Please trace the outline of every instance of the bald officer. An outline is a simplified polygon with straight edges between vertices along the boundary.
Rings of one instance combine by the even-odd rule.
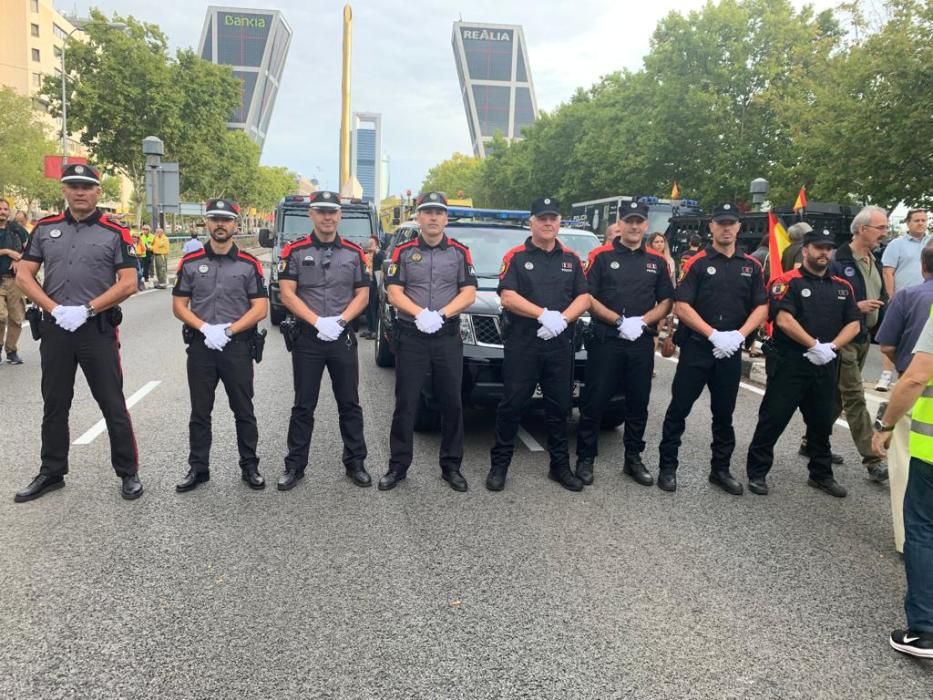
[[[399,315],[395,324],[396,363],[395,409],[391,428],[389,469],[379,482],[379,490],[390,490],[405,478],[413,457],[413,433],[415,418],[426,377],[430,376],[439,404],[442,430],[439,460],[443,478],[454,491],[464,492],[469,486],[460,471],[463,455],[462,377],[463,353],[459,314],[474,302],[477,284],[469,250],[457,241],[447,237],[444,230],[447,223],[447,198],[442,192],[428,192],[417,199],[416,218],[421,231],[419,237],[394,249],[385,280],[388,299]]]
[[[183,335],[188,344],[187,371],[191,408],[189,424],[189,472],[175,487],[178,492],[190,491],[210,479],[209,460],[212,441],[211,417],[218,381],[222,382],[235,418],[237,442],[242,480],[252,489],[259,490],[266,486],[258,468],[259,460],[256,453],[258,438],[257,424],[253,409],[253,348],[257,324],[266,317],[268,308],[267,292],[260,262],[253,256],[238,249],[233,240],[239,217],[239,206],[231,200],[215,199],[206,204],[206,222],[209,238],[203,249],[181,258],[173,291],[173,314],[185,324]]]
[[[27,488],[15,494],[16,502],[30,501],[64,485],[64,475],[68,473],[69,432],[68,417],[73,396],[76,370],[79,365],[107,423],[113,468],[122,481],[121,496],[129,501],[140,497],[144,489],[138,477],[138,456],[134,434],[123,394],[117,327],[122,319],[117,305],[136,291],[137,279],[135,253],[129,231],[108,219],[96,206],[101,194],[99,171],[91,165],[76,164],[65,167],[61,178],[63,195],[68,205],[64,213],[46,218],[37,223],[17,270],[17,285],[42,310],[40,351],[44,408],[40,473]],[[41,288],[35,278],[41,265],[45,274]]]
[[[363,416],[358,394],[359,374],[357,338],[350,324],[368,305],[370,283],[363,249],[337,235],[342,212],[339,197],[335,192],[321,191],[311,194],[309,215],[313,223],[313,233],[290,244],[283,249],[279,265],[279,277],[282,302],[297,320],[297,335],[291,348],[295,396],[288,432],[288,454],[285,459],[285,472],[278,482],[278,490],[290,490],[302,479],[308,462],[316,408],[325,366],[329,373],[337,406],[339,426],[344,448],[342,457],[347,476],[359,487],[371,486],[371,478],[364,465],[367,453],[363,430]]]

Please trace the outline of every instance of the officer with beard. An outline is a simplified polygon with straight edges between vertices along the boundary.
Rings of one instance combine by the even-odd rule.
[[[773,448],[798,407],[806,425],[809,451],[809,484],[837,497],[846,496],[846,490],[833,479],[830,439],[835,418],[834,407],[838,367],[837,352],[859,334],[861,317],[852,285],[829,271],[834,245],[834,236],[826,230],[805,233],[802,246],[803,264],[773,281],[770,291],[770,318],[774,322],[773,345],[766,356],[767,388],[760,407],[758,423],[748,451],[747,469],[749,490],[762,496],[769,492],[766,477],[773,463]]]
[[[190,491],[210,479],[209,460],[212,439],[211,417],[218,381],[223,382],[231,409],[234,413],[242,479],[253,489],[264,489],[265,483],[258,470],[259,459],[256,454],[258,432],[253,407],[253,355],[251,346],[258,323],[266,317],[268,308],[267,293],[261,264],[254,256],[239,250],[233,241],[239,217],[239,206],[231,200],[215,199],[207,203],[206,224],[210,239],[201,250],[183,257],[180,263],[173,292],[173,313],[185,325],[183,335],[188,345],[187,371],[191,406],[189,426],[189,472],[175,487],[178,492]]]

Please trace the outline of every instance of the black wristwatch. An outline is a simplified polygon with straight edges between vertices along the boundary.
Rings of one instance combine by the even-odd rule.
[[[85,308],[87,312],[87,318],[92,318],[96,316],[97,312],[91,303],[85,304]]]
[[[624,321],[624,317],[620,316],[615,323],[615,325],[617,328],[621,327]]]
[[[234,333],[232,332],[230,327],[228,327],[224,329],[224,330],[226,337],[231,338],[234,336]]]
[[[879,418],[874,421],[873,427],[874,431],[879,432],[889,432],[894,431],[895,425],[886,426]]]
[[[342,328],[344,328],[348,325],[346,320],[341,317],[338,317],[337,321],[338,325]]]
[[[438,312],[442,320],[445,321],[447,320],[447,316],[445,312],[442,310]]]

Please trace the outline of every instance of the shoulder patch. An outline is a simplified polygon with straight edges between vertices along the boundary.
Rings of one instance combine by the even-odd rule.
[[[406,250],[418,244],[418,240],[417,238],[402,244],[398,246],[394,249],[391,261],[394,263],[398,263],[402,251]]]
[[[203,248],[199,250],[194,252],[187,255],[183,256],[179,262],[177,272],[180,273],[183,267],[186,263],[207,256]]]
[[[365,265],[366,259],[366,253],[362,247],[355,243],[347,240],[342,237],[340,239],[341,246],[358,254],[362,263]]]
[[[467,264],[471,265],[473,264],[471,254],[469,248],[455,239],[451,238],[448,238],[448,243],[454,247],[462,252],[466,259]]]
[[[289,243],[284,247],[280,253],[280,259],[285,259],[290,255],[293,250],[301,248],[311,244],[311,238],[310,235],[303,237]]]

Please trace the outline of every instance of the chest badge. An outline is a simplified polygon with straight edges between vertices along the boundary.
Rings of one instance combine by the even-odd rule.
[[[709,266],[706,271],[710,275],[715,275],[717,272],[716,268],[713,266]]]
[[[209,270],[209,266],[206,264],[201,264],[198,268],[198,272],[203,273],[207,273]]]
[[[844,274],[848,277],[853,277],[855,274],[855,270],[853,267],[849,266],[844,269]]]
[[[421,253],[417,251],[414,251],[410,257],[411,262],[417,262],[415,263],[422,261],[423,257]]]
[[[314,258],[313,255],[308,255],[303,258],[304,263],[305,262],[314,262]]]
[[[529,271],[533,270],[534,268],[534,264],[529,261],[524,263],[524,268]]]
[[[55,230],[50,231],[49,236],[54,239],[55,239],[59,238],[62,234],[61,230],[57,229],[53,229]]]
[[[810,289],[808,288],[804,288],[806,289],[801,290],[801,296],[805,298],[809,298],[810,297],[812,293]]]
[[[620,267],[620,263],[617,261],[612,261],[610,264],[610,268],[614,270],[618,270]]]

